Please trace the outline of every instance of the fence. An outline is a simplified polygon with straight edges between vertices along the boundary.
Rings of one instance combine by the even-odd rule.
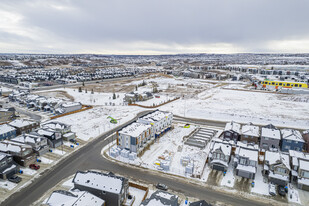
[[[140,185],[130,182],[129,181],[129,185],[130,187],[134,187],[138,189],[146,191],[145,192],[145,193],[142,200],[143,202],[145,200],[149,192],[149,188],[144,186]]]
[[[81,109],[74,111],[58,115],[52,117],[49,119],[54,119],[65,116],[76,113],[88,110],[93,108],[92,106],[86,105],[82,105],[82,109]]]
[[[174,101],[180,99],[180,97],[178,97],[172,100],[170,100],[161,104],[153,106],[148,106],[137,104],[127,104],[130,106],[138,106],[144,108],[156,108],[162,106],[166,104]]]

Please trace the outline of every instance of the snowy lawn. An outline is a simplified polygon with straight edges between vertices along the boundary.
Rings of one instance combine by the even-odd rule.
[[[138,189],[138,188],[133,187],[129,187],[129,193],[133,196],[135,197],[135,202],[134,200],[133,206],[139,206],[141,203],[146,191]]]
[[[13,183],[7,180],[4,180],[0,179],[0,188],[1,188],[5,189],[10,190],[14,189],[17,185],[16,183]]]

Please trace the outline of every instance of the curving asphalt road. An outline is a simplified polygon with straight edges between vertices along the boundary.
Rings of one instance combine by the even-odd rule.
[[[186,195],[204,199],[209,202],[214,202],[218,201],[233,205],[265,206],[265,203],[257,202],[256,200],[248,199],[235,195],[213,190],[212,188],[203,186],[196,183],[189,184],[187,180],[180,178],[176,178],[170,175],[163,175],[160,173],[142,169],[135,167],[128,167],[125,165],[116,163],[108,160],[102,157],[101,152],[102,148],[108,144],[106,138],[122,127],[136,120],[140,116],[151,111],[140,112],[137,117],[126,123],[110,131],[103,134],[99,137],[73,153],[53,167],[52,169],[46,171],[37,179],[33,183],[17,192],[6,200],[0,204],[2,206],[21,206],[30,205],[41,197],[45,192],[53,187],[63,179],[73,174],[79,170],[83,170],[94,169],[111,171],[130,178],[140,180],[153,184],[160,182],[167,184],[172,190],[178,191]]]

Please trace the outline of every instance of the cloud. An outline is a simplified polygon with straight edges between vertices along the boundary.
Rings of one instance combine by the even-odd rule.
[[[309,27],[307,22],[309,14],[306,10],[309,6],[309,1],[303,0],[290,1],[286,0],[252,0],[248,1],[242,0],[190,0],[158,0],[154,1],[142,0],[115,0],[111,1],[105,0],[93,0],[89,1],[77,0],[27,0],[23,1],[13,0],[2,0],[0,4],[0,17],[8,20],[0,20],[0,33],[6,34],[0,38],[0,43],[7,45],[11,48],[1,47],[0,52],[4,52],[8,49],[13,50],[17,47],[25,52],[32,50],[45,53],[79,53],[83,52],[92,53],[139,53],[155,54],[162,53],[198,53],[202,52],[219,53],[244,52],[309,52]],[[21,42],[22,46],[16,45],[16,42]]]

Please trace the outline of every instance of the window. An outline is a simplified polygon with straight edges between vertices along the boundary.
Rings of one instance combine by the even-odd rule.
[[[7,162],[11,162],[12,161],[12,157],[8,157],[7,160]]]
[[[302,87],[302,84],[300,84],[299,87]]]
[[[282,83],[279,83],[279,86],[282,86]]]
[[[289,82],[287,85],[288,86],[290,86]]]
[[[290,146],[286,145],[284,148],[288,150],[290,149]]]
[[[0,163],[0,167],[2,167],[6,165],[6,161],[4,161]]]
[[[276,171],[280,173],[284,173],[285,174],[286,173],[286,169],[278,167],[277,166]]]
[[[293,85],[296,87],[298,87],[298,84]]]
[[[275,84],[278,85],[278,83]]]
[[[247,162],[245,158],[240,158],[240,160],[239,164],[244,165],[246,165],[246,161]]]
[[[264,137],[264,140],[269,140],[269,138],[268,137]]]
[[[272,82],[272,85],[275,85],[275,82]]]
[[[301,173],[302,177],[309,178],[309,172],[307,171],[302,171]]]

